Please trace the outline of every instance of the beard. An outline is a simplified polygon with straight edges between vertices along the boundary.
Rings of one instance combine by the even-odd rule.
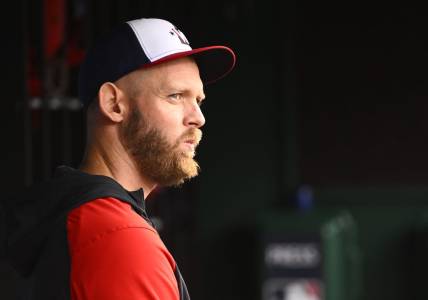
[[[168,142],[168,140],[161,130],[148,124],[143,115],[136,107],[131,107],[131,113],[121,129],[121,139],[125,149],[134,161],[140,174],[162,186],[179,186],[187,180],[198,175],[200,169],[198,163],[193,159],[194,151],[183,151],[179,149],[181,142],[191,139],[196,142],[195,147],[199,142],[202,136],[201,131],[196,128],[192,128],[182,134],[174,143]]]

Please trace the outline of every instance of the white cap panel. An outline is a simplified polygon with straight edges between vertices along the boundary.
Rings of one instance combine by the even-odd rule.
[[[169,22],[164,20],[152,18],[143,18],[127,22],[135,33],[138,40],[147,57],[152,62],[156,61],[166,56],[177,53],[192,50],[187,39],[182,32]]]

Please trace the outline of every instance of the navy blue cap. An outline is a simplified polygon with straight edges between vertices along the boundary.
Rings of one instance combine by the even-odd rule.
[[[214,82],[228,74],[234,67],[236,59],[234,52],[230,48],[223,46],[214,46],[192,49],[185,35],[168,21],[160,19],[147,19],[143,18],[127,22],[120,25],[104,38],[97,42],[87,54],[79,72],[78,87],[79,98],[85,107],[97,96],[100,86],[106,82],[114,82],[132,71],[167,61],[191,55],[198,65],[202,81],[206,84]]]

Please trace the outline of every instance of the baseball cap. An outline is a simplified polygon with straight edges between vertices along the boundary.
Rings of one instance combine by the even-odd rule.
[[[87,54],[80,68],[78,82],[78,92],[80,101],[86,106],[97,96],[100,86],[106,82],[114,82],[132,71],[175,59],[192,55],[198,65],[202,82],[206,84],[214,82],[228,74],[234,67],[236,59],[234,51],[225,46],[216,45],[192,49],[189,42],[185,36],[178,28],[168,21],[154,18],[142,18],[123,23],[116,28],[106,36],[97,42]]]

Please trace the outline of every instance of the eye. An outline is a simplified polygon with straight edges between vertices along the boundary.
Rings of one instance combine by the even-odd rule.
[[[182,98],[182,94],[180,93],[175,93],[168,96],[170,99],[171,99],[176,101],[181,99]]]
[[[201,106],[202,106],[203,102],[204,99],[200,98],[196,99],[198,105]]]

